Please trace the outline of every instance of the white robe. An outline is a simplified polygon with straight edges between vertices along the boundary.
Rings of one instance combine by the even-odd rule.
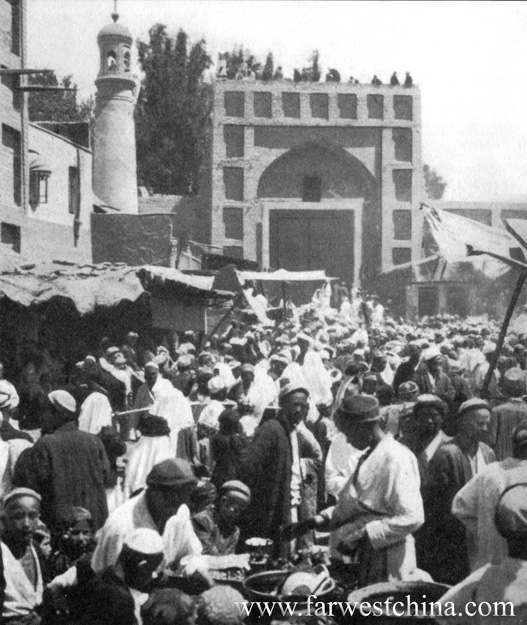
[[[327,493],[337,498],[345,485],[356,468],[358,460],[362,453],[361,451],[355,448],[347,441],[346,437],[343,433],[338,432],[333,439],[330,445],[325,465],[325,481]]]
[[[27,615],[37,606],[41,604],[43,592],[43,580],[39,562],[35,549],[31,545],[31,549],[37,572],[37,584],[35,588],[27,576],[21,564],[12,554],[9,548],[2,541],[1,549],[6,587],[4,603],[2,609],[2,619],[17,617],[21,618]]]
[[[8,441],[4,441],[0,439],[0,501],[12,490],[12,479],[16,463],[21,453],[26,449],[32,447],[32,443],[25,439],[12,439]]]
[[[151,470],[156,464],[165,460],[174,458],[171,443],[169,436],[145,436],[143,435],[138,442],[134,443],[131,447],[128,454],[128,460],[125,471],[124,495],[127,500],[136,490],[146,487],[146,479]]]
[[[8,381],[4,379],[0,379],[0,396],[4,395],[9,398],[9,403],[7,407],[8,409],[12,410],[19,405],[19,397],[15,387]]]
[[[507,488],[515,483],[527,483],[527,461],[513,458],[509,458],[499,462],[491,463],[481,472],[473,477],[455,496],[452,506],[452,512],[466,527],[474,542],[475,549],[469,552],[471,570],[474,571],[487,564],[500,564],[507,559],[507,545],[505,540],[498,532],[495,526],[494,517],[496,506],[501,493]]]
[[[198,423],[214,430],[219,431],[219,423],[218,421],[219,417],[225,409],[225,405],[222,403],[214,399],[212,399],[209,404],[207,404],[200,414],[198,421]]]
[[[330,550],[333,556],[339,558],[340,554],[336,548],[337,544],[346,537],[350,524],[358,518],[371,518],[365,526],[369,541],[374,551],[387,550],[387,581],[403,580],[409,581],[426,577],[416,566],[415,543],[412,535],[424,522],[423,504],[420,492],[420,481],[418,465],[415,455],[407,448],[396,441],[391,434],[386,434],[373,451],[362,464],[357,475],[355,471],[342,489],[336,506],[323,513],[331,518],[331,526],[335,527],[330,536]],[[351,523],[342,525],[347,520]]]
[[[455,615],[451,617],[441,616],[435,616],[435,621],[443,625],[463,625],[467,624],[482,625],[506,625],[511,624],[522,625],[527,623],[527,561],[508,558],[499,565],[487,565],[475,571],[464,580],[447,591],[439,601],[443,611],[447,609],[448,604],[452,603],[455,607],[454,611]],[[496,617],[491,610],[488,616],[478,616],[477,611],[477,606],[483,604],[484,614],[488,613],[488,607],[493,608],[498,603]],[[510,602],[512,606],[503,606],[498,602]],[[471,616],[467,617],[465,613],[466,606],[470,611]],[[512,607],[514,616],[510,615]],[[503,608],[507,608],[505,612],[501,612]]]
[[[157,532],[157,528],[147,508],[145,491],[125,503],[114,511],[108,518],[104,525],[96,534],[97,545],[92,558],[92,567],[95,572],[99,572],[105,568],[116,563],[125,540],[135,529],[144,528],[151,529]],[[202,551],[201,543],[194,532],[190,518],[189,508],[183,503],[176,514],[167,521],[162,535],[164,546],[164,561],[167,566],[178,562],[187,555],[200,555]]]
[[[93,392],[86,398],[81,407],[79,418],[79,429],[86,432],[97,435],[103,427],[112,425],[112,409],[108,399],[104,394],[97,392]]]
[[[192,409],[189,400],[165,378],[159,376],[151,390],[146,383],[139,390],[136,399],[135,406],[138,408],[152,406],[150,410],[151,414],[165,418],[170,429],[170,441],[174,458],[177,454],[178,433],[181,429],[194,425],[194,420],[192,414]]]

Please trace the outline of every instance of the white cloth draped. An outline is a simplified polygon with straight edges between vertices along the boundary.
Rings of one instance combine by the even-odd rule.
[[[112,409],[108,399],[104,394],[97,392],[93,392],[86,398],[81,407],[79,418],[79,429],[86,432],[98,435],[103,427],[112,425]]]
[[[35,588],[27,576],[21,564],[13,555],[8,547],[4,543],[0,543],[3,563],[3,569],[5,580],[5,597],[2,609],[2,619],[18,617],[21,618],[28,615],[37,606],[41,604],[43,592],[43,579],[38,558],[34,548],[30,547],[37,572],[37,584]]]
[[[146,486],[146,478],[153,467],[158,463],[171,458],[175,457],[169,436],[142,436],[138,442],[134,443],[129,452],[125,475],[124,493],[126,500],[137,490]]]
[[[483,471],[476,475],[456,494],[452,506],[452,512],[465,526],[474,539],[476,552],[471,554],[471,570],[473,571],[487,564],[500,564],[507,559],[507,546],[506,541],[497,531],[494,520],[496,506],[501,493],[514,483],[527,483],[527,461],[513,458],[509,458],[503,461],[489,464]]]
[[[116,563],[125,540],[135,529],[144,528],[158,531],[146,504],[146,496],[144,492],[128,501],[111,513],[103,527],[96,533],[97,545],[92,558],[92,567],[95,572],[99,572],[105,568]],[[196,556],[201,554],[202,550],[201,544],[194,532],[190,518],[190,511],[184,503],[179,509],[167,522],[162,535],[164,546],[164,560],[166,565],[177,563],[184,557],[189,555]]]

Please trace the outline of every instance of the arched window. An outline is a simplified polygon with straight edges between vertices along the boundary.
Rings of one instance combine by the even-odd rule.
[[[129,72],[130,70],[131,61],[130,50],[126,49],[123,56],[124,60],[124,65],[125,71]]]
[[[111,50],[107,55],[107,69],[111,71],[115,71],[116,70],[117,60],[116,54],[114,50]]]

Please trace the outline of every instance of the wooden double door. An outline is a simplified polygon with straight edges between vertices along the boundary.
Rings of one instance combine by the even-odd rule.
[[[355,227],[353,210],[284,210],[272,209],[270,213],[269,231],[270,235],[270,267],[280,268],[292,271],[325,270],[328,276],[343,278],[350,286],[353,282],[354,270],[354,241]],[[307,283],[293,289],[295,301],[304,300],[313,293],[317,285]]]

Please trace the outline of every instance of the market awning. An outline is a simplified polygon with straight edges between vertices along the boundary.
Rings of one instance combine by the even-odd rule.
[[[93,312],[98,307],[113,307],[124,301],[133,302],[155,285],[164,285],[163,291],[169,294],[174,300],[191,299],[207,302],[207,300],[224,300],[232,298],[234,294],[228,292],[212,290],[212,281],[208,277],[187,275],[175,269],[151,266],[139,267],[131,267],[121,264],[78,265],[65,262],[25,265],[16,269],[0,273],[0,298],[4,297],[25,307],[43,304],[57,298],[71,301],[81,315]]]
[[[246,281],[269,281],[292,282],[324,281],[334,279],[327,276],[324,270],[316,271],[289,271],[282,269],[271,272],[264,272],[238,271],[236,272],[241,284],[242,284]]]

